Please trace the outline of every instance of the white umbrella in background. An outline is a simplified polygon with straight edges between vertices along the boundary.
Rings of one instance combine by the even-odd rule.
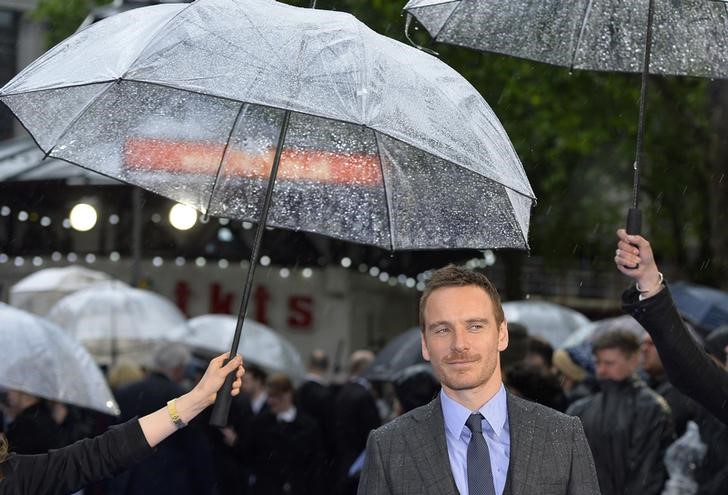
[[[641,325],[630,315],[620,315],[620,316],[608,318],[591,322],[579,328],[575,331],[562,343],[562,347],[566,348],[587,343],[591,344],[596,338],[607,332],[615,330],[625,330],[631,332],[641,340],[647,332],[645,328]],[[696,341],[701,342],[703,339],[690,323],[685,322],[685,324],[691,334]]]
[[[507,321],[521,323],[527,327],[529,335],[544,337],[554,348],[561,347],[562,342],[574,331],[578,328],[589,323],[589,319],[581,313],[567,307],[544,301],[514,301],[502,303]]]
[[[120,284],[98,286],[82,290],[61,299],[48,314],[48,319],[59,325],[72,335],[79,339],[100,363],[109,364],[122,357],[145,365],[155,350],[156,344],[170,339],[177,328],[185,324],[185,315],[169,300],[153,292]]]
[[[119,410],[103,375],[89,354],[78,341],[56,326],[45,319],[0,302],[0,347],[3,351],[0,361],[0,387],[21,391],[43,398],[96,410],[111,415],[119,415]]]
[[[241,341],[238,348],[238,353],[243,356],[245,363],[255,364],[269,371],[286,373],[294,380],[301,379],[305,374],[305,369],[300,355],[293,345],[283,336],[267,326],[250,319],[244,319],[243,331],[245,336]],[[187,345],[195,352],[204,354],[208,357],[230,351],[232,344],[237,317],[231,315],[212,314],[199,316],[191,319],[187,322],[188,331],[180,327],[176,340]]]
[[[58,268],[48,268],[37,271],[19,281],[10,288],[9,297],[9,302],[13,306],[41,316],[47,315],[51,308],[62,298],[76,291],[87,288],[100,282],[113,280],[113,277],[103,272],[92,270],[79,266],[69,266]],[[124,285],[121,281],[116,283]]]
[[[590,322],[579,328],[575,331],[562,343],[561,347],[567,348],[585,343],[592,343],[596,338],[605,333],[614,330],[626,330],[636,335],[640,340],[646,332],[644,328],[630,315],[622,315],[616,317],[608,318],[596,321]]]

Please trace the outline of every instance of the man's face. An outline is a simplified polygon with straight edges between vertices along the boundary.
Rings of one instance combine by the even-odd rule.
[[[268,389],[268,395],[267,402],[270,408],[273,413],[278,414],[282,413],[286,411],[292,407],[293,398],[291,393],[282,393],[274,392]]]
[[[495,380],[500,383],[501,379],[500,374],[499,353],[508,346],[508,336],[506,322],[497,323],[493,305],[489,295],[482,288],[475,286],[438,288],[428,296],[424,310],[424,319],[425,329],[422,336],[422,352],[424,359],[430,361],[438,379],[445,388],[454,391],[477,389]]]
[[[608,348],[600,350],[595,353],[595,358],[596,374],[599,379],[622,381],[633,375],[637,368],[639,361],[639,353],[635,352],[633,355],[629,356],[620,349],[616,348]]]
[[[641,345],[641,351],[642,367],[646,372],[652,376],[662,375],[664,372],[663,366],[653,341],[648,333],[643,339]]]

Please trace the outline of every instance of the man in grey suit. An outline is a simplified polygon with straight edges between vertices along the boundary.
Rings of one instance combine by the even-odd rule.
[[[423,357],[430,362],[443,388],[435,400],[400,417],[372,432],[367,443],[366,457],[358,493],[362,495],[501,495],[565,494],[574,495],[600,494],[593,460],[580,420],[516,397],[506,391],[502,382],[499,353],[508,346],[507,326],[497,290],[484,275],[453,266],[449,266],[434,272],[420,300]]]

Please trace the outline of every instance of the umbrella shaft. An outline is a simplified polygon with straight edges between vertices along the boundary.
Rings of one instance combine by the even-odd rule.
[[[284,114],[271,172],[268,183],[265,197],[257,227],[251,254],[249,268],[247,274],[243,294],[243,298],[239,310],[235,333],[230,353],[231,358],[237,353],[242,330],[243,324],[252,287],[253,279],[259,256],[259,253],[270,207],[274,188],[290,118],[290,111],[286,110]]]
[[[645,46],[641,79],[641,86],[638,125],[637,135],[636,150],[634,165],[633,192],[633,208],[638,208],[639,204],[640,175],[641,169],[641,161],[643,153],[645,124],[649,69],[652,43],[652,28],[654,13],[654,0],[649,0],[648,5],[648,11],[647,28],[645,38]]]

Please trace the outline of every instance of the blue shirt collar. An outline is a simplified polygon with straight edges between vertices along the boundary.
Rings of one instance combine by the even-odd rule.
[[[446,429],[456,438],[460,438],[468,418],[474,411],[471,411],[464,406],[448,396],[442,388],[440,396],[443,414]],[[504,428],[507,420],[507,395],[502,383],[496,394],[478,410],[482,414],[486,421],[497,437],[500,435]]]

